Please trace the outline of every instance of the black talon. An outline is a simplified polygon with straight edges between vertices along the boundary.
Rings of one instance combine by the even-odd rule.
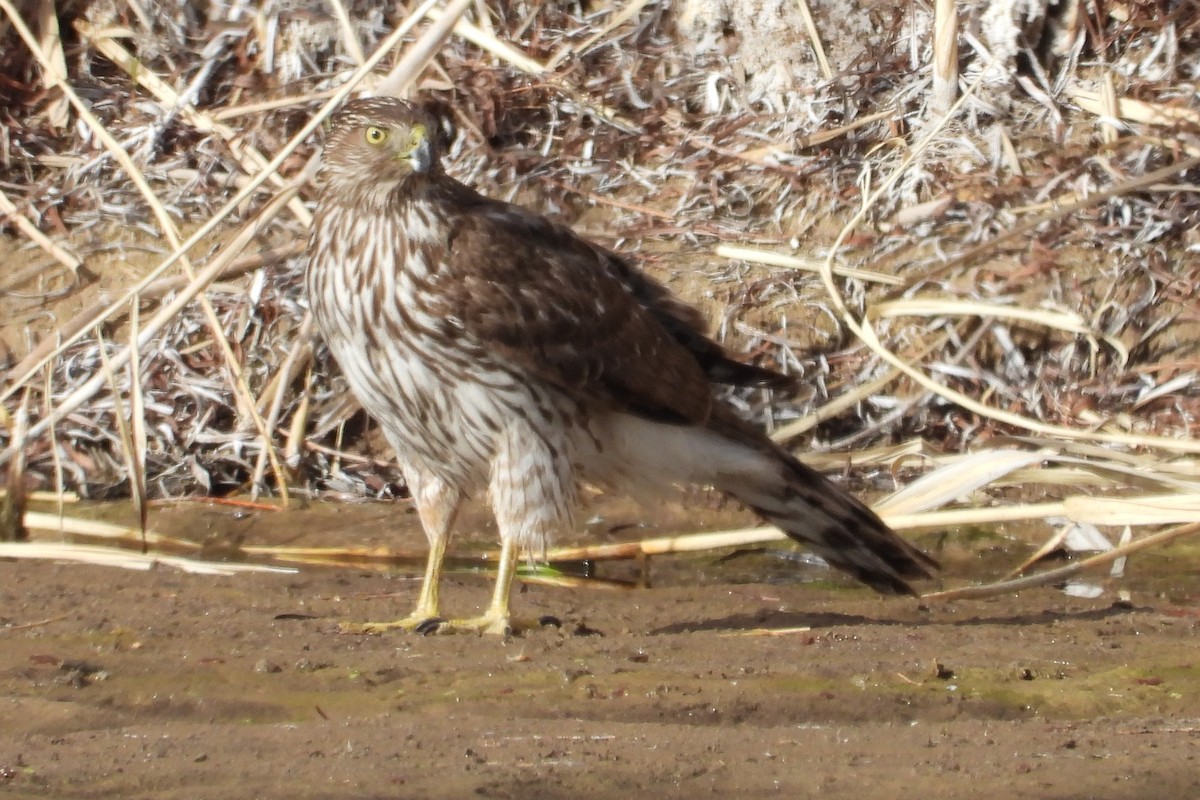
[[[423,635],[430,635],[436,633],[441,625],[447,621],[439,617],[432,617],[421,622],[413,629],[415,633]]]
[[[537,618],[538,624],[542,627],[548,627],[552,626],[556,628],[561,629],[563,625],[562,621],[558,617],[551,615],[544,615]]]

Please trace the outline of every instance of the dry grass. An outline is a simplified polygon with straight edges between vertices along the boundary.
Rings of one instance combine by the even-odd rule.
[[[29,487],[140,499],[191,493],[357,494],[390,492],[395,474],[374,457],[369,434],[322,347],[311,343],[298,279],[322,119],[347,96],[363,88],[418,95],[445,113],[458,130],[450,151],[453,172],[491,194],[536,205],[629,253],[646,244],[645,262],[691,297],[712,296],[721,310],[717,333],[756,358],[803,376],[810,390],[795,398],[734,397],[747,413],[762,415],[783,441],[809,433],[809,449],[843,451],[864,468],[888,470],[905,489],[880,508],[901,529],[1054,516],[1089,524],[1156,526],[1193,519],[1199,398],[1200,106],[1200,15],[1184,10],[1165,23],[1146,6],[1125,7],[1102,18],[1045,19],[1037,56],[1008,52],[999,40],[979,41],[949,3],[895,17],[876,42],[840,40],[825,7],[802,1],[794,45],[813,59],[817,83],[762,93],[726,50],[680,39],[684,26],[659,4],[635,2],[591,12],[570,4],[498,3],[433,1],[389,14],[366,2],[334,2],[331,14],[230,18],[203,27],[178,1],[150,19],[137,6],[73,4],[70,18],[44,0],[28,15],[0,0],[0,61],[12,79],[0,92],[0,109],[11,121],[0,140],[0,214],[22,267],[2,279],[8,363],[2,395],[9,420],[2,458]],[[155,264],[126,276],[102,254],[136,234],[162,243]],[[991,499],[1013,480],[1054,486],[1060,500],[1023,507]],[[961,452],[977,467],[937,466]],[[1121,507],[1088,502],[1098,494],[1120,496]],[[710,539],[640,548],[711,546]]]

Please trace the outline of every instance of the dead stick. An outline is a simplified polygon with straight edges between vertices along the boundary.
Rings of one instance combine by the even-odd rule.
[[[982,585],[960,587],[922,595],[921,600],[979,599],[1061,581],[1084,570],[1109,564],[1119,558],[1199,532],[1200,523],[1188,523],[1112,549],[1108,551],[1066,566],[1034,575]]]
[[[103,299],[83,309],[72,318],[58,328],[56,337],[45,339],[5,375],[5,383],[13,376],[23,375],[33,370],[34,366],[43,362],[58,345],[58,340],[74,338],[75,334],[89,326],[96,317],[112,305],[111,300]],[[213,280],[225,280],[247,273],[266,265],[282,261],[300,254],[304,250],[305,242],[293,242],[283,246],[240,257],[219,271]],[[139,296],[144,300],[159,297],[182,289],[190,282],[185,276],[173,276],[156,280],[145,287]],[[115,314],[110,320],[121,319]]]
[[[1004,242],[1015,239],[1023,241],[1025,236],[1044,224],[1100,204],[1114,197],[1145,189],[1200,165],[1200,156],[1194,156],[1120,184],[1113,185],[1082,198],[1066,203],[1047,215],[1026,221],[985,242],[973,247],[919,275],[889,293],[888,298],[904,296],[916,283],[930,281],[997,248]]]

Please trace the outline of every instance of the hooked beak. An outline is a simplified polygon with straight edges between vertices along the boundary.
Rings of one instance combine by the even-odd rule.
[[[414,147],[404,158],[411,166],[414,173],[427,174],[432,167],[432,150],[428,138],[422,136]]]

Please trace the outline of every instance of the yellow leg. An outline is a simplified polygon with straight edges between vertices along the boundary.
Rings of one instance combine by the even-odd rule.
[[[432,542],[427,562],[424,578],[416,607],[410,617],[425,620],[437,617],[439,606],[439,597],[440,575],[446,549],[447,537],[441,537]]]
[[[497,577],[489,607],[482,617],[475,618],[481,632],[502,635],[510,632],[510,615],[509,608],[511,589],[516,569],[518,553],[516,544],[506,540],[502,545]]]
[[[446,620],[436,625],[436,632],[440,634],[467,633],[506,635],[512,631],[509,609],[510,592],[516,569],[518,554],[516,544],[510,541],[503,541],[501,549],[497,577],[492,597],[488,607],[484,614],[474,618]]]
[[[518,554],[516,544],[511,541],[504,541],[502,545],[496,583],[493,592],[492,598],[484,617],[508,622],[511,588],[515,574]]]
[[[342,623],[339,628],[346,633],[380,633],[396,629],[409,631],[438,624],[440,574],[450,533],[462,496],[446,487],[438,480],[422,483],[420,490],[414,491],[414,498],[420,518],[430,544],[424,579],[415,609],[409,616],[395,621],[359,623]]]
[[[495,586],[489,606],[480,617],[447,620],[437,626],[437,633],[471,632],[503,635],[514,631],[546,624],[561,625],[558,621],[549,617],[533,622],[512,620],[509,609],[510,593],[516,570],[519,553],[518,541],[536,546],[546,541],[555,527],[569,525],[576,492],[574,476],[569,456],[573,449],[566,437],[551,443],[546,431],[536,428],[515,414],[495,441],[496,448],[490,467],[488,494],[502,542]]]

